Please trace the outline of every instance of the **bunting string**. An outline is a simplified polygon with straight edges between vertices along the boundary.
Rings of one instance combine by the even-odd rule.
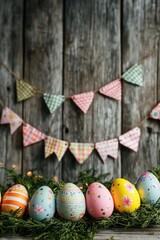
[[[53,93],[48,93],[45,91],[39,89],[17,76],[7,65],[2,62],[0,64],[12,75],[14,76],[16,80],[16,84],[17,100],[18,102],[26,100],[39,94],[43,95],[43,98],[50,113],[52,113],[58,108],[66,101],[64,100],[70,99],[77,105],[82,112],[87,113],[87,112],[93,101],[95,94],[98,93],[102,95],[118,101],[121,101],[122,97],[122,79],[129,83],[139,86],[143,86],[142,65],[140,64],[135,64],[125,72],[122,75],[122,76],[117,79],[113,80],[109,83],[108,83],[104,86],[100,87],[98,90],[79,93],[71,96],[57,95]]]
[[[118,159],[119,144],[126,147],[135,152],[138,151],[141,134],[142,133],[141,128],[146,120],[150,118],[157,120],[160,120],[160,103],[158,103],[142,121],[137,126],[125,133],[116,138],[98,142],[94,143],[82,143],[72,142],[70,143],[63,140],[57,139],[51,136],[48,136],[24,121],[24,120],[15,113],[9,108],[4,106],[2,100],[0,100],[1,105],[3,109],[0,121],[0,124],[10,124],[10,131],[12,135],[22,124],[23,134],[23,146],[26,147],[41,141],[44,141],[44,153],[45,159],[54,153],[57,157],[58,161],[61,161],[68,148],[72,154],[75,158],[79,164],[83,164],[87,159],[94,149],[97,151],[103,163],[106,163],[108,156],[112,157],[114,159]]]

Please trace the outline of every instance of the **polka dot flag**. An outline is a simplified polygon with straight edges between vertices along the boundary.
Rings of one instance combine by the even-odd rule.
[[[158,103],[158,105],[154,108],[152,110],[150,114],[150,118],[157,120],[160,120],[160,103]]]

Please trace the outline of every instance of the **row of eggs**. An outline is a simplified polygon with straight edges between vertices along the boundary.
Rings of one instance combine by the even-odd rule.
[[[160,184],[157,178],[151,172],[146,172],[141,175],[136,184],[136,188],[128,181],[122,178],[118,178],[113,181],[110,192],[102,183],[95,182],[88,186],[86,194],[86,200],[80,188],[72,183],[66,183],[63,187],[58,193],[56,200],[56,204],[55,203],[55,196],[53,192],[49,187],[45,186],[40,187],[34,194],[31,199],[29,203],[28,195],[27,191],[25,187],[19,184],[13,186],[7,190],[2,199],[2,203],[1,208],[2,212],[18,211],[17,215],[21,216],[25,211],[28,205],[29,216],[34,219],[40,221],[44,219],[50,219],[54,216],[55,212],[55,204],[57,208],[58,214],[65,219],[72,221],[77,221],[81,219],[84,215],[86,211],[94,218],[106,218],[111,216],[114,208],[121,213],[125,212],[130,213],[136,211],[140,206],[140,202],[147,203],[154,206],[160,197]]]

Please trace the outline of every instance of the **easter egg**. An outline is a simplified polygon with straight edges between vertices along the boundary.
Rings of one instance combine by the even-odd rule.
[[[54,196],[52,189],[47,186],[41,186],[41,187],[37,189],[37,190],[33,195],[29,203],[29,216],[34,219],[38,221],[42,221],[44,219],[50,219],[54,216],[55,210],[55,194]]]
[[[136,184],[136,187],[140,196],[142,203],[147,203],[151,205],[157,204],[156,203],[160,197],[160,184],[158,180],[155,175],[149,172],[144,172],[139,178]]]
[[[2,199],[2,203],[1,208],[2,212],[18,211],[17,212],[16,216],[22,216],[24,213],[27,207],[28,199],[28,193],[26,189],[23,185],[19,184],[16,184],[8,189],[5,193]]]
[[[67,219],[74,222],[79,220],[84,216],[86,209],[85,198],[83,193],[82,192],[75,184],[71,183],[66,183],[58,193],[57,198],[57,211],[59,215],[65,219]]]
[[[96,182],[93,183],[88,186],[88,188],[86,194],[86,202],[87,210],[90,215],[95,218],[106,218],[110,216],[111,216],[112,213],[114,208],[114,204],[113,199],[109,191],[103,184]]]
[[[111,193],[114,201],[115,209],[121,213],[125,213],[123,212],[129,213],[133,212],[139,208],[140,206],[140,198],[138,192],[134,186],[133,184],[132,184],[128,181],[122,178],[118,178],[114,180],[111,187]]]

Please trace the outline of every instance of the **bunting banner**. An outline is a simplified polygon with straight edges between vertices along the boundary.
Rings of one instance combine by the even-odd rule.
[[[117,79],[112,82],[106,85],[99,89],[99,92],[104,95],[112,98],[117,100],[121,100],[122,96],[122,84],[120,79]]]
[[[122,76],[123,79],[128,82],[139,86],[143,86],[142,68],[142,65],[140,64],[136,64],[134,65],[125,72]]]
[[[64,141],[48,136],[47,137],[45,140],[45,158],[46,158],[52,154],[55,153],[59,161],[61,161],[61,160],[65,153],[68,147],[68,142]]]
[[[35,87],[32,86],[23,80],[21,80],[17,79],[16,82],[17,99],[18,102],[21,101],[25,100],[32,97],[36,95],[37,91]]]
[[[69,150],[70,148],[71,153],[72,153],[79,164],[83,164],[85,161],[89,156],[92,152],[94,148],[94,144],[92,143],[72,143],[74,142],[70,143]]]
[[[25,147],[38,142],[44,140],[47,136],[43,133],[30,125],[31,124],[25,123],[23,125],[23,146]]]
[[[136,127],[135,128],[120,136],[119,138],[120,144],[121,144],[130,149],[136,152],[138,151],[139,142],[140,140],[141,132],[140,128]]]
[[[98,152],[100,156],[103,161],[104,164],[105,162],[106,161],[108,156],[113,157],[115,159],[119,158],[118,157],[118,139],[112,139],[110,140],[98,142],[95,144],[95,148]]]
[[[51,113],[52,113],[65,101],[65,97],[62,95],[56,95],[45,93],[44,92],[43,97],[45,102],[50,112]]]
[[[94,92],[90,91],[91,92],[87,92],[79,94],[78,94],[71,96],[72,99],[77,106],[85,113],[87,113],[88,110],[93,100],[94,96]]]
[[[150,114],[150,118],[157,120],[160,120],[160,103],[158,103],[156,107],[152,109],[151,113]]]
[[[21,125],[22,125],[23,121],[19,116],[10,109],[6,107],[5,107],[2,112],[2,114],[0,124],[10,124],[10,131],[12,135]]]

